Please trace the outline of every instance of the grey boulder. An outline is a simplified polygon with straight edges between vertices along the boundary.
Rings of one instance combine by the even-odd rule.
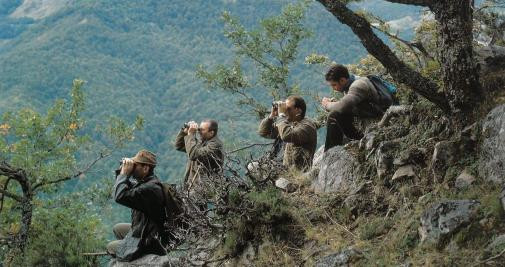
[[[482,134],[484,137],[480,151],[481,151],[479,159],[479,176],[485,179],[501,184],[505,183],[505,105],[502,105],[495,108],[488,114],[483,123],[482,128]]]
[[[480,204],[478,201],[472,200],[446,200],[432,205],[432,206],[425,210],[420,219],[421,221],[421,225],[418,230],[421,238],[421,242],[431,244],[440,247],[455,233],[461,228],[471,223],[476,218]]]
[[[336,192],[340,190],[345,190],[350,188],[350,187],[357,178],[355,173],[358,167],[356,160],[343,146],[336,146],[325,152],[320,164],[319,172],[316,179],[312,183],[312,187],[316,193]]]

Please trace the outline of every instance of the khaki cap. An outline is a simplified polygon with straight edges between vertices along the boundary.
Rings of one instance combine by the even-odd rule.
[[[144,150],[140,150],[132,159],[135,163],[151,165],[152,166],[156,166],[157,163],[156,156],[155,154],[147,150],[143,149]]]

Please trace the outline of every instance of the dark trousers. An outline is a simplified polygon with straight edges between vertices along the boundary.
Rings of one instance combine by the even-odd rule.
[[[356,129],[353,124],[353,120],[354,114],[350,113],[343,114],[339,112],[334,111],[329,114],[327,121],[327,130],[325,146],[325,151],[326,151],[335,146],[339,145],[343,145],[343,137],[344,133],[349,139],[358,140],[362,138],[363,134]]]

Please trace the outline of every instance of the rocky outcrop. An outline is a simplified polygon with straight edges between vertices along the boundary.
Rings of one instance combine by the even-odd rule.
[[[482,128],[482,134],[484,138],[481,145],[479,163],[479,176],[485,179],[501,184],[505,183],[505,105],[502,105],[495,108],[488,114],[483,123]]]
[[[312,186],[316,193],[334,192],[342,190],[348,189],[352,183],[357,179],[356,170],[358,167],[357,163],[353,156],[342,146],[336,146],[324,153],[319,165],[319,172],[317,178],[313,181]]]
[[[186,266],[182,261],[177,258],[166,256],[168,255],[162,256],[149,254],[142,257],[136,260],[129,262],[122,262],[115,260],[117,259],[112,259],[109,263],[108,267],[140,267],[149,266],[166,267],[171,266],[169,267],[176,266]]]
[[[456,178],[455,185],[456,188],[461,189],[465,188],[469,186],[474,182],[476,178],[471,174],[470,174],[468,170],[465,170]]]
[[[318,267],[322,267],[351,266],[353,262],[357,261],[358,260],[362,257],[362,253],[359,251],[353,248],[347,248],[345,249],[340,251],[336,253],[331,254],[321,258],[316,262],[315,266]]]
[[[421,217],[421,226],[418,228],[422,243],[423,242],[435,245],[438,247],[443,246],[445,242],[456,232],[462,227],[466,226],[474,220],[477,214],[478,208],[480,204],[478,201],[470,200],[448,200],[434,204],[426,210],[424,212]]]

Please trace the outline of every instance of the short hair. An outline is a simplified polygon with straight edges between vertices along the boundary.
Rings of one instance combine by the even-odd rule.
[[[300,108],[302,111],[301,115],[303,119],[305,117],[306,109],[306,104],[304,100],[304,99],[300,96],[293,95],[295,96],[290,96],[286,99],[294,102],[294,107],[296,108]]]
[[[214,136],[216,136],[218,132],[218,122],[215,120],[211,119],[207,119],[202,122],[209,123],[209,129],[210,131],[214,131]]]
[[[339,64],[337,64],[330,67],[325,76],[326,80],[327,81],[332,81],[337,82],[342,78],[344,78],[349,79],[350,77],[348,69],[343,65]]]

